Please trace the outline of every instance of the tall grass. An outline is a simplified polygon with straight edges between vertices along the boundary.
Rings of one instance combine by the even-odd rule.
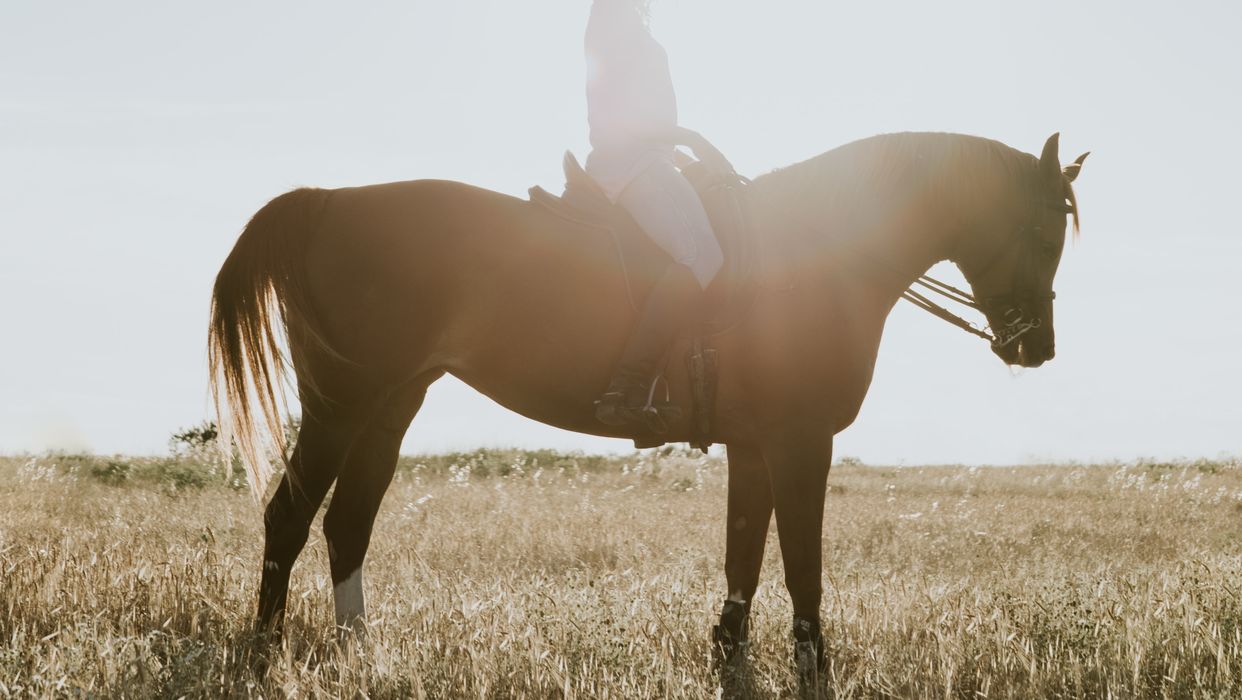
[[[270,651],[251,636],[261,548],[260,512],[229,471],[187,455],[144,460],[53,455],[0,458],[0,697],[591,697],[714,697],[718,689],[709,664],[708,631],[723,596],[725,469],[722,461],[677,451],[608,459],[542,452],[485,451],[431,458],[405,458],[381,510],[366,570],[371,630],[365,641],[341,648],[335,640],[325,547],[317,524],[293,578],[287,643]],[[851,463],[834,466],[827,504],[823,619],[830,663],[828,685],[835,697],[1242,697],[1242,465],[1230,462],[1144,463],[1095,466],[876,468]],[[789,607],[774,532],[753,618],[751,664],[735,691],[757,698],[793,694]]]

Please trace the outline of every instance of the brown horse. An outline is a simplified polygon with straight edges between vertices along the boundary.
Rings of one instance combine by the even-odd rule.
[[[209,344],[213,386],[223,421],[242,451],[255,493],[265,494],[274,455],[283,455],[280,380],[291,362],[303,416],[295,447],[265,514],[266,539],[258,618],[261,629],[281,629],[290,571],[307,538],[313,516],[334,481],[337,487],[324,521],[339,625],[355,626],[364,616],[361,570],[377,509],[392,477],[400,443],[430,384],[448,372],[510,409],[560,428],[606,436],[652,439],[629,428],[610,428],[594,421],[593,401],[606,386],[635,316],[611,239],[555,216],[530,202],[454,182],[426,180],[336,190],[300,189],[276,197],[253,217],[220,270],[214,289]],[[904,290],[934,263],[948,259],[959,265],[995,330],[1026,318],[1027,333],[995,351],[1007,363],[1034,367],[1053,357],[1052,284],[1064,243],[1067,211],[1078,217],[1071,185],[1083,160],[1061,169],[1056,135],[1049,138],[1039,159],[985,138],[916,132],[868,138],[756,179],[748,189],[754,227],[766,256],[758,294],[741,322],[715,338],[721,370],[713,441],[727,444],[729,476],[726,567],[728,597],[715,640],[726,658],[744,647],[748,606],[756,589],[769,521],[775,513],[802,666],[823,658],[819,629],[822,514],[833,436],[853,422],[868,389],[886,317]],[[670,362],[667,377],[673,403],[688,405],[688,380],[682,362]],[[692,426],[682,421],[661,439],[688,441]],[[289,358],[280,354],[282,331],[288,336]],[[683,357],[687,340],[672,355]]]

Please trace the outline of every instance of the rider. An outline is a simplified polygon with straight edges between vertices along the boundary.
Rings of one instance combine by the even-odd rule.
[[[596,403],[596,417],[608,426],[640,422],[661,364],[678,332],[692,320],[707,288],[724,263],[723,254],[697,192],[674,165],[674,147],[688,145],[713,174],[733,172],[729,162],[697,133],[678,125],[676,100],[665,51],[647,29],[647,0],[594,0],[585,36],[588,116],[592,149],[585,169],[611,200],[625,209],[645,232],[674,260],[647,298],[606,393]]]

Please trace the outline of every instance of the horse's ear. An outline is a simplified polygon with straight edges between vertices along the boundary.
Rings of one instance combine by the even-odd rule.
[[[1046,182],[1059,182],[1062,172],[1059,160],[1059,132],[1051,135],[1046,142],[1039,160],[1040,169]]]
[[[1091,152],[1087,152],[1078,157],[1072,164],[1066,166],[1063,170],[1063,174],[1069,182],[1075,181],[1080,172],[1083,163],[1090,153]]]

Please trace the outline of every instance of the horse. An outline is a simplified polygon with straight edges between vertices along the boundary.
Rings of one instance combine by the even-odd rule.
[[[324,519],[338,627],[364,630],[363,565],[378,507],[392,478],[403,437],[432,383],[449,373],[509,409],[551,426],[602,436],[671,443],[691,440],[690,416],[670,422],[666,435],[648,435],[646,427],[609,427],[594,420],[593,401],[605,387],[636,316],[612,239],[515,197],[447,180],[420,180],[331,190],[300,188],[275,197],[251,218],[218,273],[213,290],[208,348],[212,388],[227,444],[240,451],[253,492],[261,498],[281,461],[285,470],[264,511],[265,540],[257,628],[280,635],[291,568],[304,546],[313,517],[333,482],[336,488]],[[1052,285],[1065,243],[1068,213],[1078,232],[1078,208],[1072,185],[1087,154],[1062,169],[1057,134],[1047,140],[1039,158],[986,138],[946,133],[899,133],[866,138],[754,179],[744,189],[764,260],[748,310],[712,340],[720,360],[712,441],[726,445],[728,473],[725,573],[728,592],[714,636],[718,658],[732,659],[745,648],[749,616],[773,512],[794,616],[795,662],[803,671],[824,665],[820,628],[822,523],[834,435],[854,422],[871,381],[886,316],[911,283],[938,261],[951,260],[961,269],[992,329],[1023,328],[992,349],[1005,364],[1036,367],[1055,356]],[[283,380],[293,370],[302,419],[290,456],[283,438]],[[670,362],[664,376],[673,404],[688,405],[691,389],[683,363]],[[682,357],[690,340],[682,338],[671,354]]]

